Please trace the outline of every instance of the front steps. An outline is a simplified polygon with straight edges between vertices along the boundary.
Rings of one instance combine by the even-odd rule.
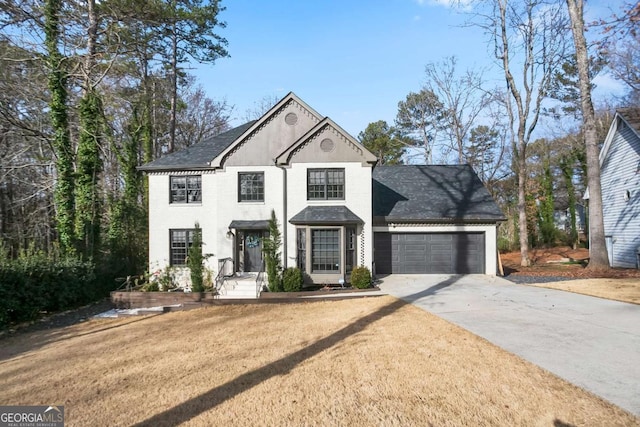
[[[235,275],[224,279],[223,283],[216,298],[221,299],[255,299],[260,295],[256,295],[256,285],[257,273],[236,273]]]

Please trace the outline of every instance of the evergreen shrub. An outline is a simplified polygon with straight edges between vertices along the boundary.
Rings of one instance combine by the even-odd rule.
[[[351,273],[351,285],[356,288],[361,289],[365,289],[371,287],[371,275],[370,271],[367,267],[363,266],[358,266],[353,269]]]
[[[299,268],[295,267],[291,267],[284,270],[282,282],[283,282],[283,290],[286,292],[297,292],[301,291],[304,280],[302,272]]]
[[[14,260],[6,260],[0,263],[0,328],[19,322],[34,320],[43,312],[50,313],[71,309],[93,301],[103,296],[103,290],[100,283],[96,279],[94,263],[74,258],[53,259],[41,253],[33,253]]]

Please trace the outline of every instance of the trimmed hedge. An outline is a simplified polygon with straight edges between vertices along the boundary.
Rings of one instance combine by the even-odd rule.
[[[43,312],[55,312],[74,308],[98,299],[105,291],[96,279],[94,263],[71,258],[63,259],[50,259],[44,255],[37,254],[26,257],[22,257],[16,260],[6,260],[0,263],[0,328],[5,327],[13,323],[32,320],[36,318]]]

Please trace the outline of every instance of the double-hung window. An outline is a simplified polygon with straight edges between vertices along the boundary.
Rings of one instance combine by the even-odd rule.
[[[194,229],[172,229],[170,232],[170,265],[174,266],[185,265],[189,249],[193,245],[194,237],[196,230]]]
[[[170,203],[202,203],[201,180],[201,175],[194,175],[192,176],[170,176]]]
[[[345,169],[309,169],[307,173],[307,200],[344,200],[345,184]]]
[[[264,172],[242,172],[238,174],[238,202],[264,202]]]

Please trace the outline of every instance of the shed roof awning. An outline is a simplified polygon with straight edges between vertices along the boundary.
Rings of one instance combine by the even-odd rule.
[[[233,220],[229,225],[229,229],[234,229],[255,230],[265,230],[269,228],[269,220]]]
[[[345,206],[308,206],[301,211],[289,220],[290,223],[296,225],[298,224],[303,225],[313,224],[330,225],[355,224],[361,224],[365,222]]]

